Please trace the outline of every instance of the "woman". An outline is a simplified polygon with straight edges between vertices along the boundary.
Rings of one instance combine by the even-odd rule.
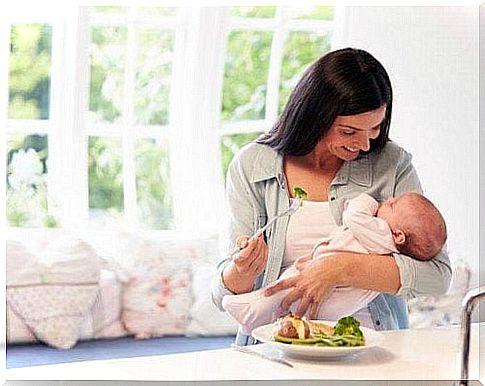
[[[432,261],[422,262],[401,254],[375,256],[355,253],[338,253],[318,261],[313,260],[299,265],[300,275],[271,284],[277,280],[283,267],[289,265],[306,252],[310,251],[317,240],[342,224],[342,212],[345,201],[365,192],[380,201],[407,191],[421,192],[421,186],[409,154],[389,139],[392,104],[392,89],[386,70],[373,56],[362,50],[347,48],[328,53],[318,60],[307,70],[291,95],[282,115],[270,132],[240,151],[229,167],[226,187],[230,213],[229,251],[236,243],[243,248],[234,258],[226,258],[219,265],[219,271],[213,282],[212,295],[214,302],[220,309],[223,296],[232,293],[245,293],[257,288],[268,286],[267,295],[286,288],[292,289],[281,305],[286,308],[294,302],[299,302],[296,313],[302,315],[307,311],[310,318],[316,315],[320,304],[335,286],[347,285],[358,288],[379,291],[380,295],[355,315],[364,325],[378,330],[408,328],[406,296],[443,294],[448,289],[452,271],[445,247]],[[312,206],[307,223],[296,223],[286,216],[276,221],[265,234],[249,238],[241,235],[252,235],[272,217],[288,209],[294,186],[306,190]],[[251,338],[238,332],[236,344],[252,344]]]

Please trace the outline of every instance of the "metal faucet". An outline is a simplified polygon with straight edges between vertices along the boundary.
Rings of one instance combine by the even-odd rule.
[[[485,286],[481,286],[469,291],[464,297],[462,303],[463,308],[461,325],[462,339],[462,350],[461,373],[461,378],[458,385],[463,386],[468,386],[469,366],[470,336],[471,324],[471,314],[475,305],[481,297],[485,296]]]

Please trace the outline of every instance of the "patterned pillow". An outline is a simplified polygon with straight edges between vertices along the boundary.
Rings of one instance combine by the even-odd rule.
[[[6,338],[8,344],[15,343],[28,343],[37,342],[37,339],[33,333],[28,327],[25,322],[21,317],[14,312],[11,306],[7,301],[6,312]]]
[[[72,347],[79,338],[82,324],[98,295],[99,287],[100,259],[91,246],[81,240],[63,235],[63,237],[51,238],[46,238],[35,255],[31,253],[18,242],[7,242],[7,307],[16,317],[16,321],[20,320],[37,339],[55,347],[64,349]]]
[[[190,276],[187,270],[169,275],[151,275],[147,277],[140,277],[132,279],[125,287],[123,298],[123,311],[122,318],[125,328],[137,338],[142,339],[167,335],[184,335],[189,317],[189,313],[192,302],[190,288]]]
[[[195,260],[202,258],[210,243],[206,240],[161,240],[138,233],[124,233],[117,246],[114,269],[120,273],[119,277],[125,277],[123,297],[122,320],[126,329],[138,338],[146,338],[167,335],[185,335],[193,300],[191,290],[191,267]]]
[[[66,349],[71,348],[78,340],[81,325],[88,311],[92,306],[98,291],[98,284],[60,285],[46,285],[12,286],[7,288],[7,301],[14,313],[19,316],[33,333],[37,339],[57,348]]]

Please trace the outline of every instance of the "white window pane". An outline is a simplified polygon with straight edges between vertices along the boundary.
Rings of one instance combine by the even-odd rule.
[[[123,102],[124,71],[126,59],[126,53],[127,31],[126,27],[96,27],[91,29],[90,60],[90,81],[89,118],[91,123],[98,122],[116,122],[121,119]]]
[[[51,54],[52,29],[50,25],[44,24],[21,24],[11,26],[11,45],[9,65],[9,103],[8,114],[10,119],[49,119]]]
[[[138,34],[137,48],[138,52],[137,59],[135,97],[135,111],[136,123],[140,125],[167,125],[169,122],[169,101],[173,54],[175,36],[174,31],[166,30],[141,30]]]
[[[57,221],[48,214],[47,193],[47,174],[48,144],[46,135],[37,135],[9,134],[7,138],[7,198],[6,205],[7,221],[10,226],[23,227],[52,227],[57,225]]]
[[[265,104],[272,36],[272,32],[248,31],[233,31],[229,37],[224,76],[222,116],[223,120],[242,120],[265,119]]]
[[[172,196],[170,186],[169,173],[170,175],[168,143],[158,143],[153,139],[138,140],[136,146],[136,177],[138,214],[139,222],[151,229],[174,229],[173,218]]]
[[[118,138],[89,136],[88,155],[89,200],[90,221],[98,225],[106,225],[113,221],[117,221],[123,211],[123,183],[121,153],[121,140]]]
[[[279,112],[282,111],[292,91],[300,79],[304,71],[310,64],[330,50],[330,35],[320,35],[304,32],[295,31],[290,33],[285,45],[285,49],[282,61],[280,86],[279,95]]]

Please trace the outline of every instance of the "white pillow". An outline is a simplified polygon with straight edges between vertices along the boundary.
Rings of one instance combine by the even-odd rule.
[[[41,268],[37,257],[27,249],[24,244],[18,241],[7,240],[6,245],[6,282],[7,286],[12,285],[20,285],[36,283],[40,282],[40,276]]]
[[[212,302],[210,292],[210,283],[214,274],[216,273],[215,264],[202,264],[194,267],[192,282],[192,289],[194,300],[190,313],[190,322],[187,328],[186,334],[189,335],[215,336],[220,335],[234,335],[237,331],[237,324],[225,313],[219,310]]]
[[[99,282],[99,292],[97,297],[87,316],[84,320],[81,328],[80,339],[114,338],[124,336],[128,334],[121,321],[122,293],[122,285],[113,272],[102,269]]]
[[[62,237],[51,241],[39,252],[39,262],[42,268],[41,277],[43,283],[63,282],[64,283],[77,283],[98,282],[101,268],[101,260],[92,247],[87,243],[80,239],[69,237]]]

